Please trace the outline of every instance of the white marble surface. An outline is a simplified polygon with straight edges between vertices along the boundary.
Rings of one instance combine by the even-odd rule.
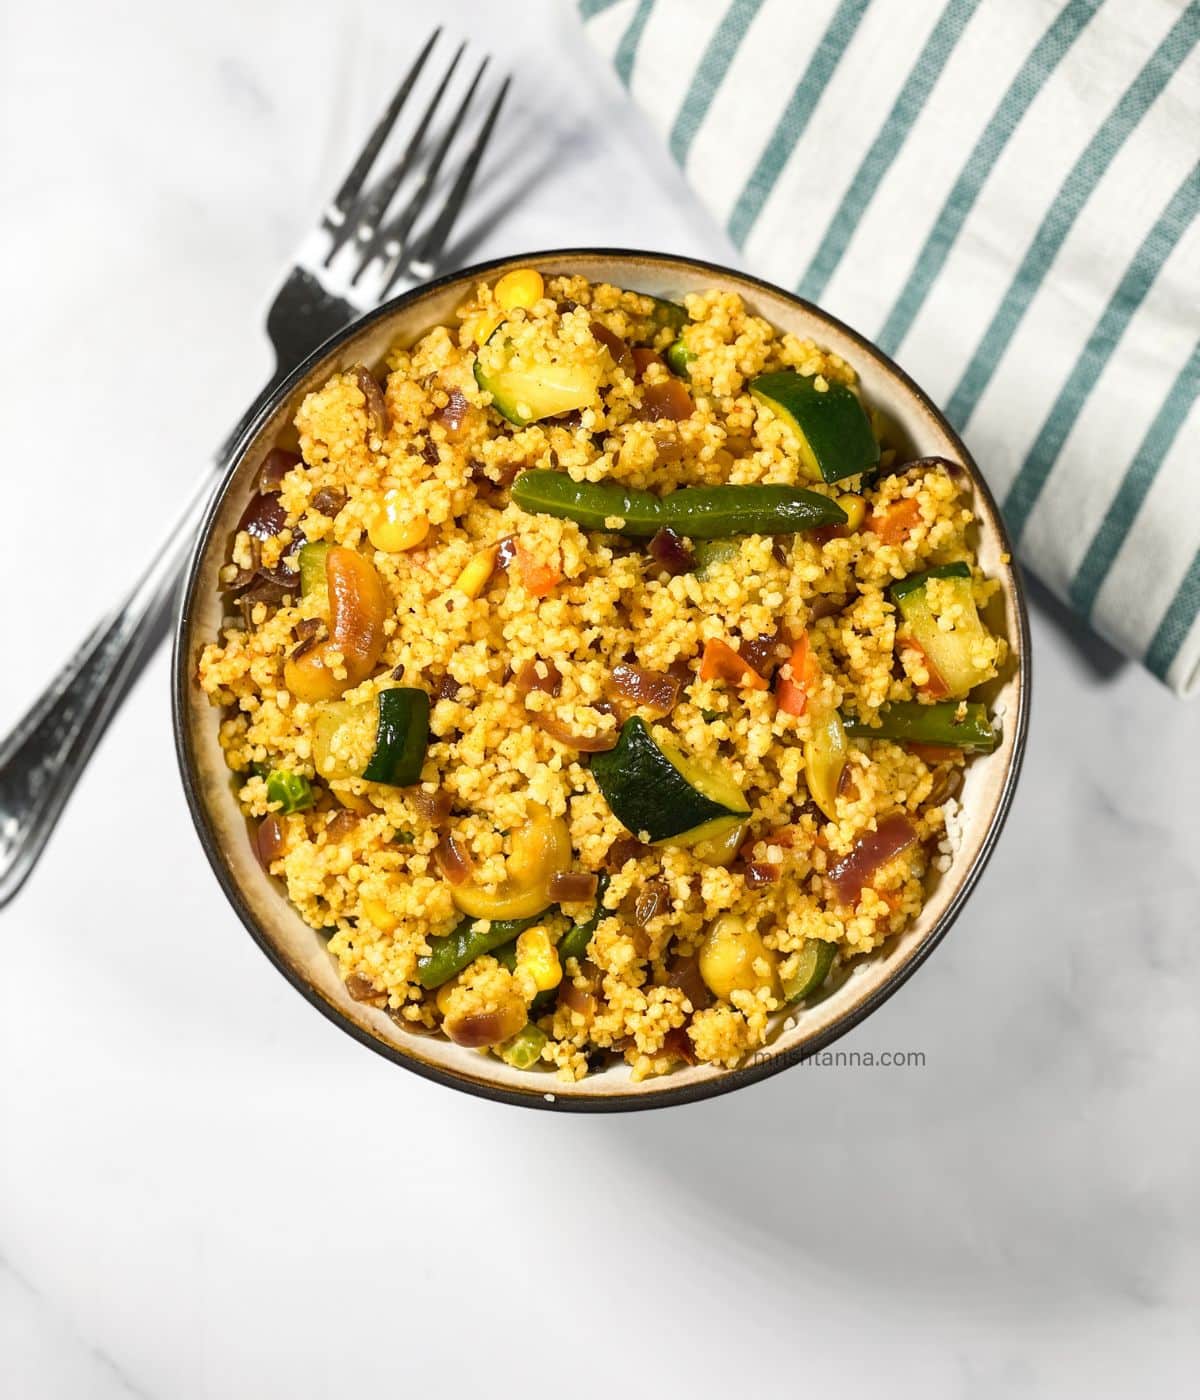
[[[1200,1365],[1200,1200],[1197,718],[1143,674],[1078,641],[1036,600],[1034,718],[1023,782],[1003,842],[967,912],[928,966],[844,1045],[923,1053],[925,1066],[902,1070],[794,1069],[760,1087],[692,1108],[616,1118],[544,1116],[474,1101],[409,1076],[341,1035],[277,977],[227,909],[194,838],[177,781],[169,733],[166,656],[159,655],[94,760],[42,865],[0,926],[0,1394],[25,1397],[321,1397],[359,1393],[490,1395],[653,1393],[959,1397],[1176,1396]],[[116,593],[268,366],[259,309],[277,271],[436,8],[409,3],[74,3],[6,7],[0,46],[4,441],[0,726],[7,726],[103,603]],[[570,243],[638,245],[726,258],[732,254],[585,46],[566,3],[461,3],[435,7],[517,70],[515,95],[470,217],[471,257]]]

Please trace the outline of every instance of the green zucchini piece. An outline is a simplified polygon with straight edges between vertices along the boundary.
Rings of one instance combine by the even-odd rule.
[[[654,842],[688,845],[724,833],[746,819],[750,810],[740,790],[724,772],[688,756],[670,744],[657,744],[640,716],[633,716],[624,723],[616,747],[593,757],[590,769],[613,814],[631,833]]]
[[[878,712],[879,724],[871,725],[851,715],[842,716],[846,734],[855,739],[879,739],[902,743],[907,741],[988,752],[995,747],[999,736],[989,720],[986,706],[980,702],[961,703],[954,701],[925,704],[915,701],[905,701],[883,706]],[[961,718],[957,712],[965,710]]]
[[[965,562],[958,561],[949,564],[935,567],[921,573],[911,575],[890,585],[889,591],[893,601],[898,604],[903,599],[924,588],[928,580],[935,578],[954,578],[971,579],[971,570]]]
[[[671,330],[677,336],[684,326],[690,322],[689,314],[683,305],[669,300],[650,296],[649,299],[654,303],[651,314],[657,328]]]
[[[905,633],[919,646],[945,686],[944,694],[953,700],[965,697],[973,687],[990,677],[991,672],[981,672],[972,662],[972,651],[977,643],[987,641],[989,634],[978,614],[974,599],[970,568],[965,563],[957,562],[913,575],[892,585],[889,592],[903,620]],[[962,614],[952,630],[944,630],[929,605],[926,586],[931,579],[945,580],[951,584],[954,603],[962,608]]]
[[[514,940],[518,934],[544,918],[543,914],[516,920],[477,920],[467,915],[450,934],[429,938],[430,953],[417,959],[417,980],[426,989],[437,988],[459,973],[478,957]]]
[[[267,774],[266,781],[268,802],[280,803],[282,813],[290,813],[303,810],[313,805],[315,798],[312,786],[307,778],[286,770],[273,769]]]
[[[690,378],[689,366],[697,358],[696,354],[688,349],[681,336],[669,345],[664,353],[665,360],[669,368],[678,376],[684,378]]]
[[[693,556],[696,562],[695,575],[701,579],[709,578],[717,566],[735,559],[740,553],[741,545],[738,539],[714,539],[697,541],[693,548]]]
[[[542,1050],[548,1039],[547,1034],[531,1021],[520,1031],[497,1047],[495,1052],[504,1062],[517,1069],[526,1070],[533,1068],[540,1060]]]
[[[326,557],[331,546],[324,542],[305,543],[298,551],[298,558],[302,597],[311,598],[325,594],[327,589],[326,574]]]
[[[313,761],[319,776],[328,779],[344,779],[362,776],[371,759],[378,735],[378,712],[374,700],[353,702],[340,700],[321,703],[318,707],[313,724]]]
[[[799,963],[791,976],[782,982],[782,991],[785,1002],[790,1005],[800,1001],[811,995],[821,987],[827,978],[836,954],[836,945],[821,939],[808,938],[802,950]]]
[[[492,396],[492,406],[509,421],[519,426],[590,406],[598,400],[603,367],[597,359],[586,357],[573,361],[552,358],[528,367],[512,364],[511,343],[503,323],[481,348],[475,360],[474,373],[478,385]]]
[[[366,780],[397,786],[409,786],[419,781],[428,745],[430,702],[428,694],[420,689],[396,686],[382,690],[377,697],[378,719],[374,752],[362,774]]]
[[[799,488],[780,485],[734,485],[680,488],[661,496],[608,483],[575,482],[566,472],[539,469],[520,473],[512,485],[512,500],[524,511],[570,519],[587,528],[636,537],[650,537],[665,527],[692,539],[711,539],[743,534],[785,534],[847,521],[846,513],[831,498]]]
[[[749,385],[752,396],[772,409],[793,431],[804,470],[811,479],[833,483],[869,470],[879,462],[880,450],[867,415],[856,395],[843,384],[828,380],[823,391],[816,387],[818,376],[804,376],[790,369],[756,377]]]

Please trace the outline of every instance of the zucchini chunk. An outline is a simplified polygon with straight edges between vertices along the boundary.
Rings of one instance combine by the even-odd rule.
[[[423,691],[406,687],[389,687],[367,701],[336,701],[323,704],[314,722],[313,759],[319,776],[335,779],[356,777],[393,786],[408,786],[419,781],[428,742],[429,696]]]
[[[753,397],[773,410],[792,430],[804,471],[812,479],[832,483],[874,468],[881,452],[867,415],[856,395],[846,385],[821,379],[827,388],[820,390],[816,387],[818,376],[802,376],[792,369],[755,377],[748,386]]]
[[[639,716],[626,720],[615,748],[592,757],[591,771],[614,816],[632,833],[654,841],[685,847],[723,834],[746,820],[750,810],[739,788],[722,769],[691,757],[669,744],[658,745]]]
[[[419,781],[427,750],[429,733],[430,699],[425,691],[415,688],[395,686],[381,691],[378,696],[378,718],[374,751],[362,775],[366,780],[396,786],[409,786]]]
[[[684,326],[689,323],[689,314],[684,306],[676,302],[644,294],[653,304],[651,315],[657,328],[670,330],[677,336]]]
[[[475,361],[474,374],[478,385],[492,396],[492,406],[509,421],[519,426],[591,406],[597,401],[603,372],[599,357],[581,353],[572,358],[551,354],[545,360],[530,364],[518,363],[512,344],[508,323],[502,323],[480,349]]]
[[[836,802],[846,761],[847,749],[846,736],[840,716],[835,708],[823,714],[814,714],[812,735],[803,746],[806,782],[812,799],[827,818],[836,821]]]
[[[741,540],[734,538],[718,538],[698,541],[693,546],[693,553],[696,563],[695,575],[701,579],[710,578],[717,567],[734,559],[740,554]]]
[[[940,684],[933,693],[960,700],[975,686],[990,678],[995,673],[990,661],[994,650],[991,635],[979,617],[973,594],[971,571],[965,563],[956,562],[913,575],[892,585],[890,595],[903,620],[903,633],[920,647]],[[940,602],[936,609],[929,604],[928,585],[933,580],[944,581],[937,591]],[[989,665],[980,668],[975,659],[982,654],[988,658]],[[940,625],[948,618],[949,628]]]
[[[326,558],[331,546],[326,542],[313,542],[303,544],[298,552],[301,592],[303,597],[313,599],[327,594],[326,565]]]
[[[828,976],[836,954],[836,944],[817,938],[807,938],[802,948],[796,968],[789,977],[782,979],[783,998],[788,1005],[794,1004],[810,996],[822,986]]]

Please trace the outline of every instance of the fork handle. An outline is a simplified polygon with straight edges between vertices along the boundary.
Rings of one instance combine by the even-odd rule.
[[[115,612],[102,620],[0,744],[0,908],[13,898],[34,866],[94,748],[139,673],[164,635],[169,603],[185,559],[221,472],[215,468],[209,474],[128,596]]]
[[[0,909],[14,897],[35,865],[95,747],[137,677],[165,635],[172,597],[196,534],[237,441],[289,371],[280,364],[223,445],[211,469],[122,605],[98,624],[0,744]]]

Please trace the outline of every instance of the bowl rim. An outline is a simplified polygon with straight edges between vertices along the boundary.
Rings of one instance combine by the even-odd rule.
[[[566,247],[504,255],[450,272],[379,305],[315,347],[289,374],[274,384],[238,433],[188,555],[172,622],[171,696],[174,748],[190,815],[206,857],[228,901],[255,943],[291,986],[341,1030],[386,1059],[433,1082],[496,1102],[569,1112],[621,1112],[647,1110],[710,1099],[759,1082],[819,1054],[877,1010],[922,966],[956,921],[992,855],[1008,817],[1025,756],[1031,693],[1031,634],[1023,581],[999,505],[962,438],[920,386],[876,344],[823,308],[755,274],[703,259],[639,249],[603,247]],[[1016,651],[1021,671],[1011,759],[992,818],[974,860],[964,872],[943,913],[913,953],[872,992],[804,1044],[775,1052],[697,1083],[673,1086],[666,1075],[642,1090],[598,1094],[516,1090],[424,1061],[377,1037],[353,1021],[288,964],[260,926],[226,860],[201,792],[187,723],[189,679],[185,642],[203,552],[234,472],[263,425],[315,365],[350,338],[454,282],[482,277],[513,262],[533,264],[567,258],[682,265],[720,279],[734,279],[783,298],[836,330],[877,360],[944,432],[988,506],[1010,563],[1013,605],[1017,623]]]

